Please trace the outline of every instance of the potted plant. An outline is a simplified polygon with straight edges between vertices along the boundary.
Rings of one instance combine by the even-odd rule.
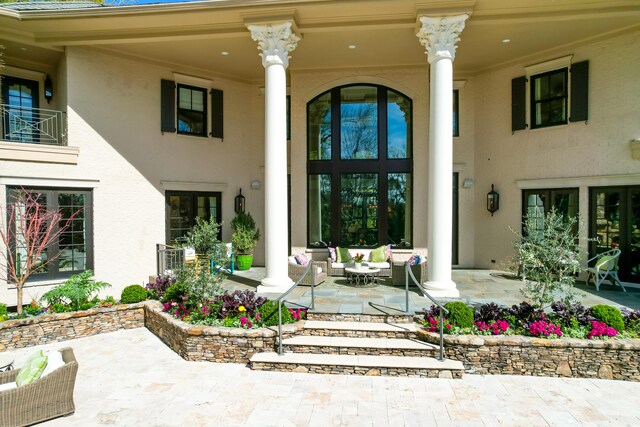
[[[204,262],[208,264],[210,260],[217,260],[221,258],[221,254],[224,250],[224,246],[218,239],[220,224],[216,223],[212,217],[208,222],[196,216],[196,224],[191,231],[186,234],[186,246],[193,248],[196,254],[196,258],[199,264]]]
[[[251,214],[243,212],[239,212],[231,222],[231,226],[233,230],[231,241],[236,252],[236,265],[239,270],[249,270],[252,264],[253,252],[260,237],[260,232]]]

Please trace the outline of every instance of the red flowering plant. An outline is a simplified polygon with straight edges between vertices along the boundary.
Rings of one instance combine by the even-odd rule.
[[[356,253],[356,255],[354,257],[354,262],[357,263],[362,263],[364,260],[364,253]]]

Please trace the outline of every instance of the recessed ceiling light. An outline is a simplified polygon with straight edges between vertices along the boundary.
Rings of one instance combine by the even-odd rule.
[[[501,42],[504,44],[510,43],[511,41],[511,39],[507,38],[503,39]]]
[[[19,48],[23,51],[27,51],[28,49],[25,47],[24,47]]]
[[[349,47],[347,48],[351,49],[355,49],[357,46],[354,44],[352,44],[347,46]]]
[[[226,56],[228,56],[230,53],[227,51],[223,51],[222,50],[221,55]]]

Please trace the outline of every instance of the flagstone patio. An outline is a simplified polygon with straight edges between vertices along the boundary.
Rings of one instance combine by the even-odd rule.
[[[330,277],[315,288],[315,311],[337,313],[359,313],[372,314],[400,312],[406,310],[406,295],[405,286],[393,286],[390,279],[381,280],[378,286],[364,288],[351,285],[343,277]],[[452,272],[452,277],[460,292],[459,300],[469,303],[483,303],[494,302],[507,306],[520,303],[525,298],[520,294],[521,280],[505,272],[486,270],[457,269]],[[619,307],[623,306],[634,309],[640,309],[640,288],[625,284],[626,293],[617,287],[604,284],[598,292],[591,283],[588,287],[583,281],[576,284],[580,301],[584,305],[607,304]],[[237,271],[223,282],[223,287],[229,290],[256,289],[265,275],[264,268],[255,267],[247,271]],[[431,301],[420,293],[417,287],[409,287],[409,308],[413,313],[431,305]],[[309,305],[311,300],[311,287],[302,285],[295,288],[286,300],[303,305]]]

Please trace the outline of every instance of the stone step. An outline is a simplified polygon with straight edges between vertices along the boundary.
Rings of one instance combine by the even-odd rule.
[[[377,323],[359,322],[337,321],[329,321],[307,320],[302,331],[303,335],[308,335],[338,337],[338,336],[349,337],[367,337],[390,338],[415,338],[418,328],[415,323]]]
[[[433,378],[462,378],[464,368],[461,362],[446,359],[442,361],[429,357],[408,357],[386,356],[356,355],[305,354],[299,353],[285,353],[279,356],[276,352],[255,353],[250,360],[252,370],[259,370],[331,374],[361,375],[376,376],[399,376]]]
[[[391,338],[365,338],[343,337],[321,336],[298,336],[282,340],[284,351],[297,353],[318,354],[372,355],[403,356],[433,356],[437,355],[439,348],[438,346],[418,340]]]
[[[356,322],[379,323],[410,323],[414,322],[415,314],[404,314],[400,313],[388,314],[367,314],[357,313],[353,314],[343,313],[324,313],[309,311],[307,314],[307,319],[311,320],[326,321],[343,321]]]

